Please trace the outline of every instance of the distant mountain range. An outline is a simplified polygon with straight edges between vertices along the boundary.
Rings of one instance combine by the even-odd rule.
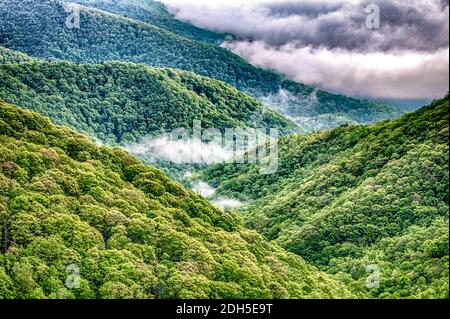
[[[189,39],[200,41],[217,45],[224,41],[226,38],[232,36],[209,31],[176,19],[173,14],[169,13],[161,2],[152,0],[116,0],[112,1],[98,0],[75,0],[70,3],[77,3],[85,6],[97,8],[104,11],[114,13],[132,19],[150,24],[161,28]]]
[[[173,164],[174,158],[187,159],[180,152],[186,153],[191,146],[187,144],[177,144],[167,149],[166,133],[183,128],[192,135],[194,121],[200,124],[201,129],[213,128],[222,131],[232,128],[268,128],[277,129],[280,135],[284,135],[298,131],[296,125],[249,96],[222,82],[197,75],[191,72],[165,68],[161,69],[130,63],[119,62],[79,65],[68,62],[46,62],[0,46],[0,90],[0,98],[10,103],[18,104],[47,116],[60,125],[65,125],[84,133],[102,144],[125,146],[147,163],[152,163],[163,169],[173,177],[182,180],[183,175],[201,165],[206,160],[214,156],[211,152],[223,151],[223,145],[216,145],[210,150],[198,149],[196,156],[201,159],[190,165]]]
[[[107,62],[100,64],[77,65],[69,62],[47,62],[32,60],[32,63],[12,64],[0,64],[0,98],[11,103],[16,103],[50,117],[57,124],[69,126],[77,130],[88,134],[104,143],[122,145],[127,142],[138,142],[142,137],[155,136],[179,128],[192,128],[194,120],[201,120],[203,128],[214,128],[221,129],[237,127],[276,128],[285,133],[296,131],[296,125],[259,102],[224,83],[189,72],[172,69],[158,69],[132,63],[114,62]],[[7,60],[29,60],[24,54],[13,55],[10,50],[2,50],[9,54],[0,59]]]
[[[277,73],[252,66],[238,56],[227,50],[211,44],[211,34],[177,21],[158,4],[148,1],[141,6],[136,6],[134,2],[121,1],[104,4],[96,0],[92,5],[114,13],[108,13],[93,7],[77,6],[80,13],[80,28],[67,28],[66,23],[70,14],[66,10],[78,5],[68,5],[56,0],[0,0],[0,45],[43,59],[60,60],[67,60],[79,63],[98,63],[110,60],[118,60],[145,64],[156,67],[169,67],[190,71],[223,81],[256,98],[298,124],[304,132],[326,129],[343,124],[370,123],[400,116],[404,111],[400,108],[328,93],[289,80]]]

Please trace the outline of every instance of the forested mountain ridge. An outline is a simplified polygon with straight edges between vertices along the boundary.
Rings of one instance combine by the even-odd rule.
[[[23,53],[5,48],[1,46],[0,47],[0,64],[15,64],[19,63],[32,62],[37,60],[38,59],[34,59]]]
[[[56,0],[0,0],[0,298],[337,298],[449,298],[449,116],[448,96],[406,116],[400,108],[325,92],[290,80],[275,72],[255,67],[216,43],[224,37],[177,20],[160,3],[150,0],[75,0],[78,4]],[[280,129],[282,136],[278,144],[278,171],[274,174],[260,175],[262,165],[240,164],[160,166],[178,178],[184,176],[197,192],[205,185],[213,203],[224,201],[236,203],[236,212],[220,210],[198,194],[183,187],[152,166],[146,165],[117,146],[132,148],[145,161],[153,163],[155,152],[149,145],[156,140],[164,150],[196,152],[190,143],[169,144],[162,134],[177,128],[192,128],[195,120],[201,120],[203,128],[255,127]],[[80,269],[80,288],[70,286],[70,271]],[[288,135],[331,129],[308,135]],[[148,158],[139,151],[150,148]]]
[[[69,2],[77,3],[86,6],[97,8],[101,10],[118,14],[128,18],[140,21],[153,25],[182,36],[194,40],[201,41],[213,44],[218,44],[224,40],[226,35],[209,31],[204,29],[199,28],[193,25],[176,19],[173,14],[169,13],[161,2],[150,0],[117,0],[113,1],[95,0],[75,0]]]
[[[204,128],[216,128],[221,129],[237,127],[277,128],[282,132],[291,132],[296,129],[294,124],[250,97],[219,81],[197,75],[191,72],[168,69],[158,69],[132,63],[116,62],[107,62],[95,65],[78,65],[68,62],[36,62],[30,63],[0,65],[0,97],[8,102],[18,104],[50,117],[57,124],[70,126],[80,132],[86,133],[105,143],[120,144],[137,141],[141,138],[179,128],[192,128],[194,120],[201,120]]]
[[[373,297],[400,298],[448,298],[448,234],[449,196],[448,97],[394,121],[389,121],[370,126],[343,126],[333,130],[308,136],[289,136],[280,141],[279,171],[274,175],[258,175],[258,168],[250,165],[218,165],[209,167],[202,177],[216,188],[217,194],[241,199],[249,204],[242,213],[246,226],[257,230],[286,249],[299,255],[322,269],[347,279],[350,285],[355,279],[359,287],[366,273],[364,267],[370,264],[380,265],[383,280],[380,289],[372,290]]]
[[[47,118],[0,101],[0,298],[273,298],[338,298],[354,296],[344,286],[327,275],[306,264],[302,259],[270,243],[254,232],[244,229],[235,215],[221,211],[211,205],[204,199],[166,177],[161,171],[141,163],[122,150],[105,147],[98,147],[87,138],[66,128],[54,126]],[[79,269],[80,276],[79,287],[67,285],[77,283],[68,279],[68,269]]]
[[[66,6],[59,1],[53,0],[0,0],[0,45],[23,52],[37,58],[67,60],[79,63],[97,63],[109,60],[119,60],[145,64],[157,67],[168,67],[186,70],[223,81],[263,101],[268,105],[294,120],[305,131],[324,129],[345,123],[367,123],[397,117],[405,112],[401,109],[371,102],[328,93],[288,80],[276,73],[254,67],[238,56],[225,49],[207,43],[186,38],[152,25],[95,9],[80,6],[80,28],[69,28],[65,26],[69,15],[65,10]]]

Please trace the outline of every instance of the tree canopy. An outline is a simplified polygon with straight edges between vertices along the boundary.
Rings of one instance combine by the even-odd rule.
[[[80,132],[86,133],[105,143],[121,144],[132,141],[137,141],[142,137],[180,128],[192,128],[194,120],[201,120],[203,128],[214,128],[221,129],[237,127],[276,128],[285,133],[296,131],[296,125],[267,108],[259,102],[224,83],[189,72],[172,69],[158,69],[132,63],[110,62],[93,65],[79,65],[67,62],[50,62],[36,61],[31,63],[0,65],[0,98],[8,102],[18,104],[50,117],[57,124],[70,126]]]
[[[372,291],[375,296],[391,298],[448,298],[448,233],[449,197],[448,96],[397,120],[384,122],[371,126],[345,126],[329,131],[306,136],[291,136],[283,138],[280,144],[280,160],[278,172],[272,175],[260,175],[258,166],[251,165],[232,165],[222,164],[209,167],[203,172],[203,178],[217,188],[217,196],[227,196],[248,202],[242,213],[246,226],[255,229],[288,250],[301,256],[321,269],[345,278],[350,284],[355,279],[359,288],[366,277],[365,266],[375,264],[380,266],[384,280],[380,289]]]
[[[299,257],[284,251],[254,232],[243,228],[237,216],[219,210],[191,191],[187,190],[155,168],[141,163],[123,150],[97,146],[87,138],[66,128],[54,126],[49,119],[0,101],[0,298],[329,298],[354,296],[344,285],[306,263]],[[74,286],[73,270],[79,269],[78,285]]]

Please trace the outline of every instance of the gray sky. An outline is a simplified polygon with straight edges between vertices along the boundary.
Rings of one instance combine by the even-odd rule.
[[[223,45],[245,58],[253,64],[277,70],[300,82],[347,94],[380,98],[411,99],[440,97],[449,89],[449,45],[448,41],[449,29],[449,11],[448,0],[378,0],[372,1],[358,0],[336,1],[314,0],[225,0],[162,0],[177,17],[211,30],[236,34],[241,40],[226,41]],[[368,15],[364,9],[372,2],[380,7],[380,29],[369,29],[365,26]]]

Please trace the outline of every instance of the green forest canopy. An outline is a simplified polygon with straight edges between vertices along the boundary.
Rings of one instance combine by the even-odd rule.
[[[37,61],[37,59],[34,59],[23,53],[5,48],[1,46],[0,47],[0,65],[3,64],[13,64],[29,62]]]
[[[327,298],[354,297],[342,284],[307,264],[299,257],[284,251],[252,231],[244,229],[235,215],[218,210],[201,197],[185,189],[153,167],[144,165],[122,150],[105,147],[98,147],[85,137],[66,128],[54,126],[47,118],[0,101],[0,298]],[[78,265],[81,277],[80,289],[70,289],[65,286],[68,265]]]
[[[383,283],[380,289],[372,291],[375,297],[398,298],[448,298],[449,219],[449,197],[448,97],[394,121],[389,121],[370,126],[345,126],[326,132],[305,136],[291,136],[283,138],[280,143],[279,171],[272,175],[259,175],[259,168],[251,165],[217,165],[207,168],[203,175],[204,179],[217,188],[217,196],[229,196],[250,203],[241,213],[246,225],[278,243],[284,248],[301,256],[321,269],[345,278],[350,284],[356,280],[359,287],[365,279],[366,273],[363,265],[378,264],[382,269]]]
[[[294,124],[245,94],[222,82],[197,75],[191,72],[168,69],[158,69],[132,63],[108,62],[96,65],[78,65],[67,62],[36,62],[30,63],[0,65],[0,98],[10,103],[19,104],[51,118],[55,123],[68,126],[97,138],[104,143],[121,144],[181,127],[192,128],[193,120],[201,120],[203,128],[214,128],[221,129],[237,127],[276,128],[285,133],[291,132],[296,129]]]
[[[239,216],[222,212],[164,175],[160,170],[144,165],[120,149],[97,147],[84,136],[53,124],[43,116],[0,102],[0,298],[326,298],[349,297],[403,298],[448,298],[449,213],[448,166],[448,97],[402,118],[369,126],[345,125],[327,132],[285,137],[280,141],[280,166],[276,175],[259,175],[259,167],[248,165],[218,165],[203,171],[203,178],[217,188],[217,195],[235,198],[247,203]],[[68,14],[59,0],[0,0],[0,98],[51,117],[56,124],[66,125],[111,144],[122,143],[181,126],[188,127],[200,116],[205,127],[255,126],[276,127],[290,133],[295,125],[243,93],[217,80],[222,80],[296,119],[307,117],[300,125],[306,130],[321,129],[347,123],[368,123],[402,115],[401,109],[324,92],[289,80],[273,72],[253,67],[235,54],[212,45],[216,35],[176,20],[161,5],[149,0],[144,8],[131,1],[107,4],[99,0],[92,5],[119,15],[81,6],[81,29],[69,29],[65,25]],[[65,285],[68,264],[78,264],[82,275],[81,289],[70,290]],[[369,290],[364,288],[369,264],[381,269],[381,287]],[[286,102],[277,95],[281,89],[287,94]],[[244,229],[246,225],[266,237]],[[210,78],[171,68],[193,71]],[[296,255],[284,252],[277,244]],[[65,62],[43,60],[70,60]]]
[[[202,29],[191,24],[176,19],[173,14],[169,13],[161,2],[152,0],[117,0],[113,1],[97,0],[73,0],[71,2],[90,7],[94,7],[104,11],[111,12],[129,18],[147,23],[161,28],[181,36],[194,40],[201,41],[213,44],[219,44],[225,39],[226,35]]]

